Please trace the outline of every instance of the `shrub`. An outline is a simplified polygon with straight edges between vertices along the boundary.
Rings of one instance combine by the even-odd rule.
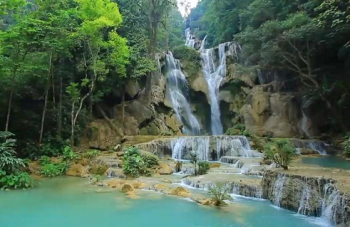
[[[198,162],[198,174],[201,175],[206,174],[210,168],[210,166],[209,162]]]
[[[189,47],[185,45],[182,45],[175,47],[173,51],[174,57],[180,60],[181,60],[184,71],[192,78],[197,75],[200,70],[201,66],[200,64],[201,60],[200,53],[193,48],[189,48]]]
[[[39,160],[40,165],[45,165],[51,163],[51,161],[50,157],[46,156],[42,156]]]
[[[8,189],[27,188],[31,188],[33,185],[33,181],[29,174],[25,172],[19,172],[16,174],[12,174],[6,175],[6,172],[0,170],[0,187],[3,189]]]
[[[276,164],[276,165],[288,170],[288,166],[296,154],[296,150],[295,149],[292,145],[289,140],[283,139],[279,140],[276,140],[276,141],[265,144],[265,154],[268,159],[273,160]]]
[[[198,175],[198,171],[197,166],[199,160],[198,158],[198,154],[196,153],[191,152],[190,155],[190,161],[193,165],[194,167],[194,171],[195,175]]]
[[[140,151],[141,158],[142,158],[144,162],[146,167],[148,168],[152,168],[156,166],[158,166],[159,162],[159,158],[155,155],[149,152],[142,151],[141,153]]]
[[[79,155],[74,152],[71,148],[70,146],[65,146],[67,147],[64,147],[63,155],[63,159],[69,161],[79,158]]]
[[[125,149],[125,152],[123,158],[123,172],[128,176],[134,177],[138,177],[141,175],[150,175],[150,173],[147,169],[147,167],[144,161],[139,152],[138,148],[134,147],[129,147]]]
[[[350,136],[349,136],[344,139],[346,139],[344,142],[343,141],[341,145],[343,149],[343,152],[344,156],[349,157],[350,157]]]
[[[0,170],[4,170],[7,174],[11,174],[16,172],[20,170],[20,168],[25,167],[24,163],[22,159],[16,157],[16,153],[15,149],[16,145],[16,141],[17,140],[10,138],[14,136],[14,134],[9,132],[0,132]]]
[[[40,172],[43,175],[47,177],[53,177],[63,175],[67,170],[68,166],[69,166],[67,162],[63,162],[59,163],[49,163],[42,166]]]
[[[226,200],[232,200],[232,198],[229,194],[229,188],[223,183],[216,183],[215,185],[210,187],[209,189],[209,193],[212,197],[213,202],[214,200],[214,205],[217,206],[222,206],[227,204],[223,201]]]
[[[96,157],[100,154],[100,151],[96,150],[91,150],[87,151],[84,155],[83,153],[83,157],[88,158],[90,161]]]

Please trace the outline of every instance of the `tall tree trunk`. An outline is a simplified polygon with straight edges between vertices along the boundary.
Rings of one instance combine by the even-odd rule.
[[[39,145],[41,144],[43,136],[44,127],[46,112],[47,109],[48,95],[50,87],[51,70],[52,62],[52,52],[50,53],[49,64],[47,80],[47,85],[45,93],[45,98],[43,111],[42,116],[41,123],[41,127],[39,141]]]
[[[63,90],[63,86],[62,75],[60,75],[59,90],[59,99],[58,108],[57,125],[57,133],[60,138],[62,138],[62,108]]]
[[[14,89],[12,86],[10,93],[9,101],[8,106],[7,116],[6,121],[5,131],[7,132],[9,127],[10,116],[11,112],[12,104]]]
[[[122,131],[124,135],[125,132],[125,88],[123,84],[122,91]]]
[[[72,103],[71,118],[71,147],[75,146],[74,145],[74,137],[75,129],[74,131],[75,127],[74,113],[75,111],[75,102]]]

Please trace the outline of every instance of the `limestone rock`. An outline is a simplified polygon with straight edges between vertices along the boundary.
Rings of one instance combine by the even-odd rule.
[[[214,162],[216,163],[210,163],[210,168],[217,168],[221,167],[221,163]]]
[[[132,97],[137,96],[135,95],[139,92],[140,88],[139,84],[137,80],[133,80],[131,79],[129,80],[128,80],[125,86],[125,91],[128,96]]]
[[[182,187],[177,187],[172,189],[171,189],[169,193],[171,195],[179,196],[182,197],[186,198],[190,196],[190,192],[186,189]]]
[[[203,75],[198,77],[191,83],[191,87],[193,90],[199,92],[197,91],[203,92],[206,96],[208,101],[209,100],[210,100],[209,96],[209,92],[208,85]]]
[[[102,175],[106,172],[109,167],[106,165],[102,164],[94,163],[90,170],[89,169],[89,173],[96,175]]]
[[[129,192],[134,190],[133,186],[130,184],[127,183],[123,185],[121,189],[122,192],[125,193]]]
[[[145,188],[146,184],[142,182],[133,182],[132,184],[133,188],[137,189],[141,189]]]
[[[87,168],[83,166],[80,164],[73,164],[73,166],[72,164],[66,173],[67,176],[84,177],[87,175]]]
[[[157,172],[161,175],[169,175],[173,174],[173,171],[170,165],[166,164],[160,164],[160,166]]]
[[[32,174],[39,175],[40,173],[40,164],[37,162],[29,162],[28,167],[29,172]]]

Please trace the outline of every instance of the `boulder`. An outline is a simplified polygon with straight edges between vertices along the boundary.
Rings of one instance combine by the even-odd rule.
[[[82,177],[88,176],[87,175],[87,168],[80,164],[73,164],[73,166],[72,164],[66,173],[67,176]]]
[[[107,170],[109,167],[107,165],[94,163],[92,167],[90,168],[89,173],[96,175],[104,175],[104,174]]]
[[[127,183],[123,185],[121,189],[121,190],[123,193],[127,193],[133,191],[134,189],[132,185],[128,183]]]
[[[166,164],[160,164],[160,165],[157,172],[161,175],[169,175],[173,174],[173,171],[170,165]]]
[[[169,193],[171,195],[179,196],[181,197],[188,198],[190,196],[190,192],[186,189],[182,187],[175,187],[177,188],[172,188]]]

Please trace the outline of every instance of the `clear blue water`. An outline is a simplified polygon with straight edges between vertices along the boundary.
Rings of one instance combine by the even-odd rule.
[[[324,155],[326,156],[314,157],[303,157],[301,160],[302,163],[311,165],[315,165],[328,168],[337,168],[350,170],[350,161],[347,160],[341,157],[334,155]]]
[[[103,192],[95,192],[101,189],[88,185],[85,180],[72,178],[56,178],[44,182],[37,188],[33,190],[21,191],[0,192],[0,227],[7,227],[112,227],[116,226],[127,227],[141,226],[146,227],[264,227],[307,227],[318,226],[309,219],[298,217],[293,213],[283,210],[279,210],[271,206],[270,202],[244,199],[236,199],[229,209],[221,210],[197,205],[196,203],[151,192],[144,192],[140,199],[128,199],[117,191]]]

